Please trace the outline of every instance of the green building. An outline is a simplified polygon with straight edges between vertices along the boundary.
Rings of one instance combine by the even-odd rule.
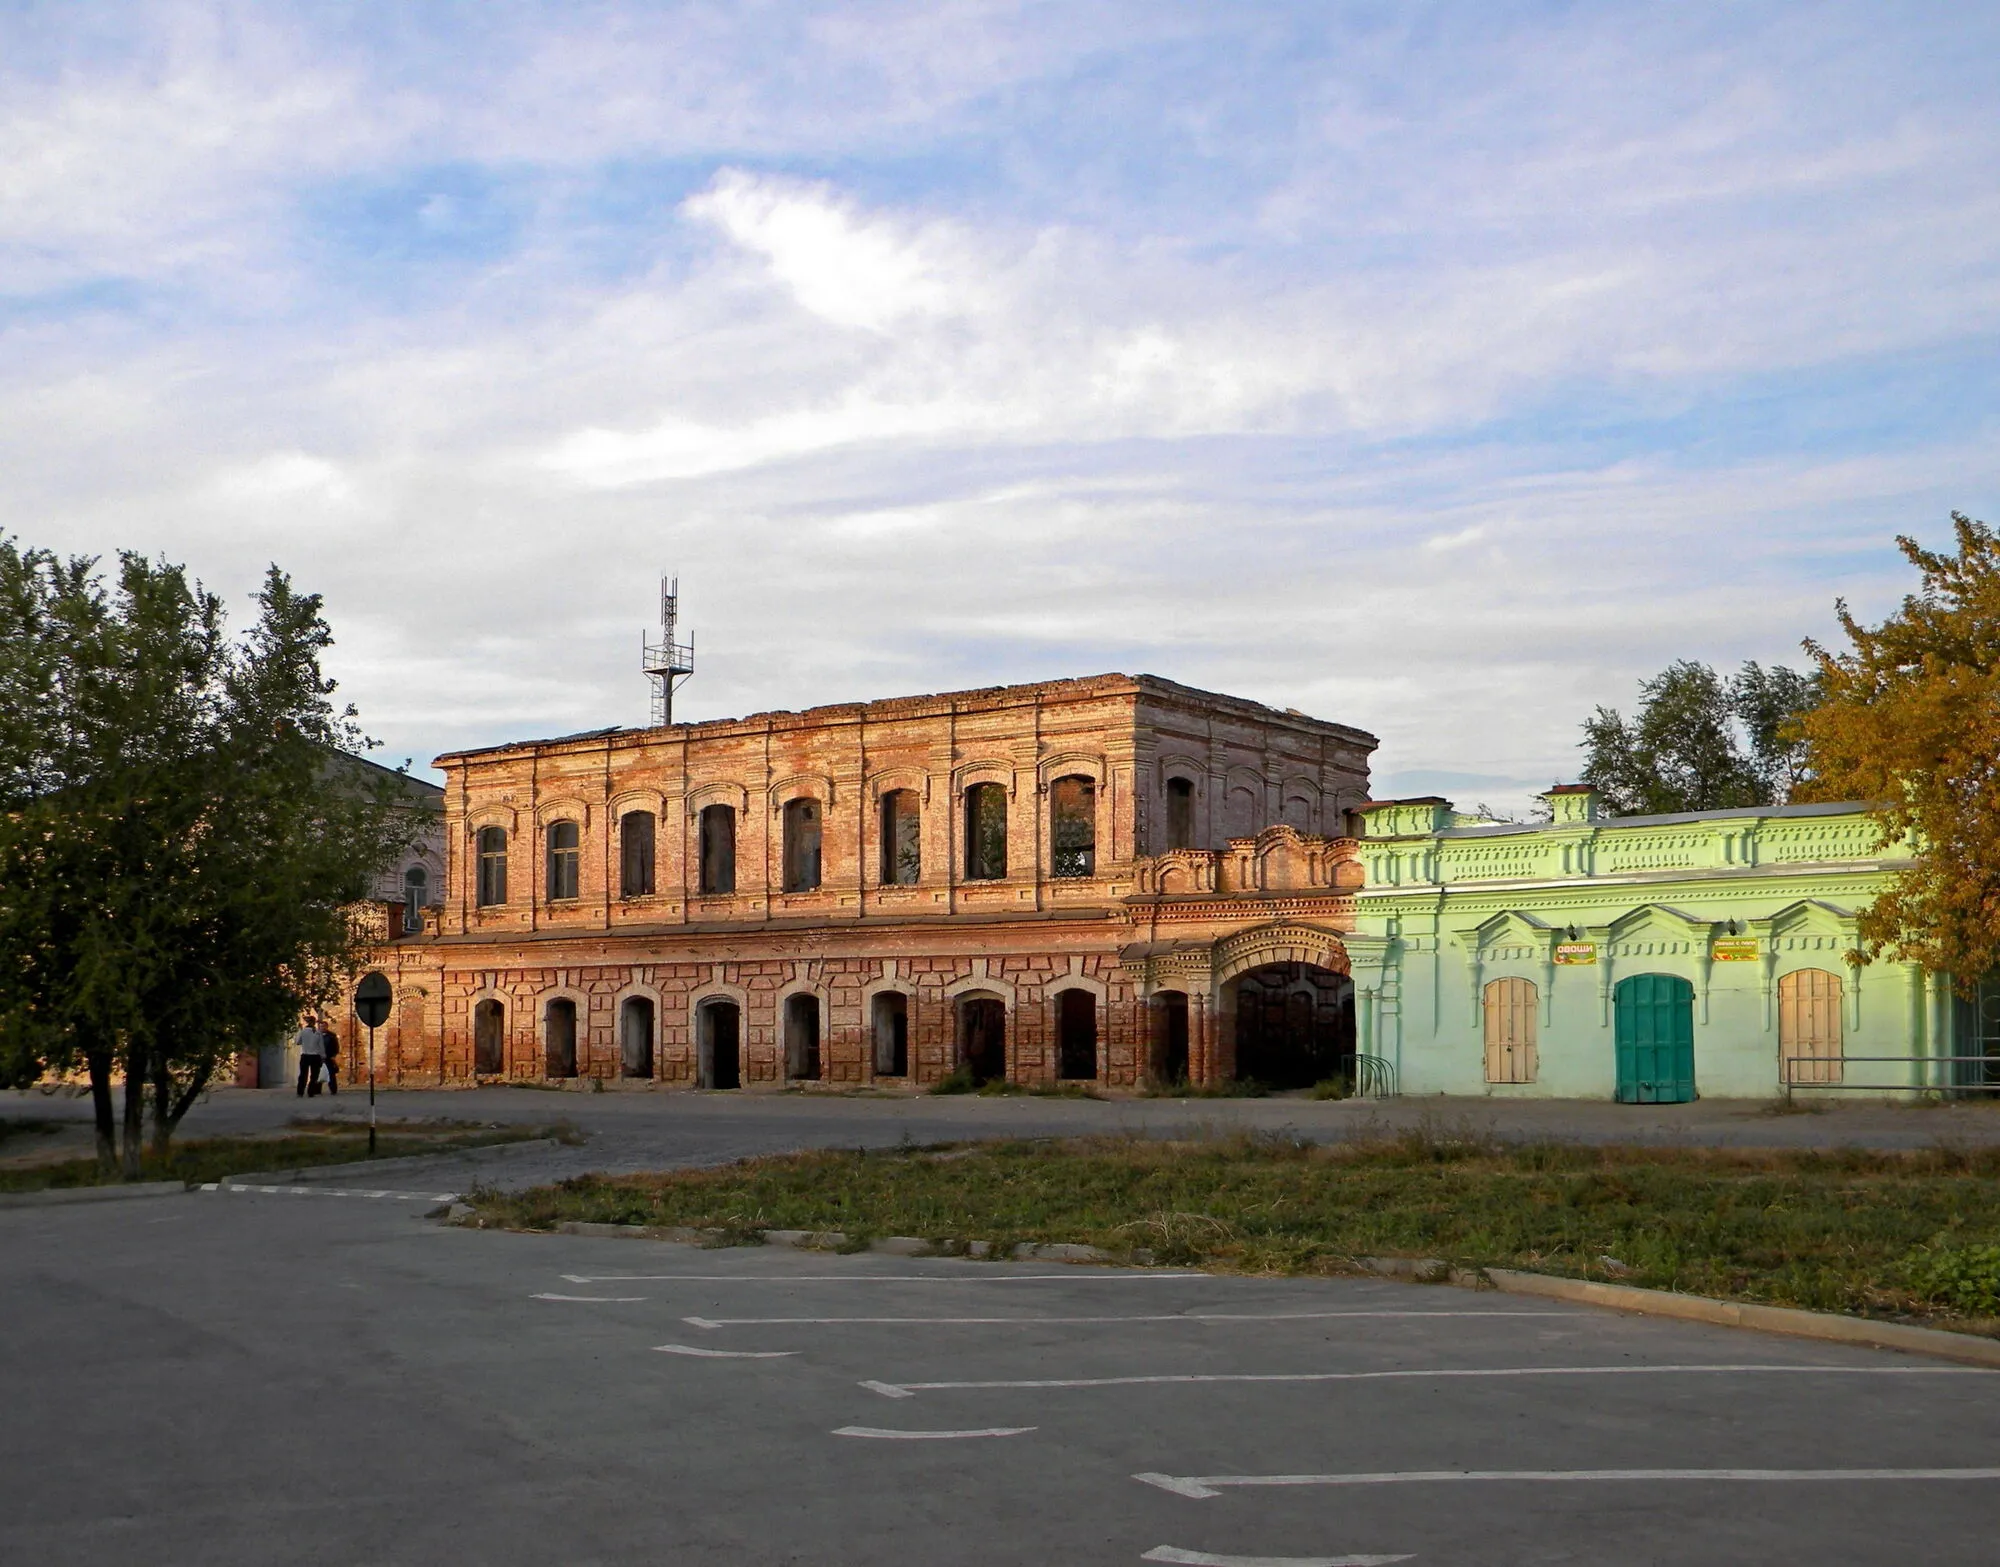
[[[1855,804],[1800,805],[1625,818],[1602,818],[1593,789],[1566,785],[1546,795],[1554,820],[1527,826],[1464,818],[1438,797],[1374,803],[1362,808],[1365,879],[1349,949],[1356,989],[1358,1049],[1389,1062],[1403,1093],[1679,1101],[1699,1096],[1767,1098],[1785,1089],[1907,1091],[1964,1084],[1966,1065],[1939,1058],[2000,1055],[2000,1030],[1983,1020],[2000,1006],[1954,1003],[1947,982],[1907,963],[1851,964],[1858,917],[1904,861]]]

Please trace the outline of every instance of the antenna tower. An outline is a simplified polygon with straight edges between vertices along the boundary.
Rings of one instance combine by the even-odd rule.
[[[642,637],[643,668],[652,685],[650,725],[657,728],[671,725],[675,689],[693,674],[693,652],[691,636],[685,645],[676,641],[678,598],[678,578],[661,578],[661,639],[656,643]]]

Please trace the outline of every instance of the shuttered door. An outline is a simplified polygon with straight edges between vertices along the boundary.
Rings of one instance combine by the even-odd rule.
[[[1783,976],[1779,982],[1779,1042],[1783,1082],[1794,1085],[1837,1084],[1843,1080],[1842,983],[1837,975],[1824,970],[1804,969]]]
[[[1665,1103],[1690,1101],[1695,1098],[1692,1022],[1693,991],[1690,982],[1676,976],[1651,974],[1634,976],[1618,983],[1615,994],[1617,1077],[1616,1098],[1627,1103]]]
[[[1485,1072],[1488,1083],[1527,1083],[1535,1081],[1537,1069],[1537,986],[1523,978],[1506,978],[1489,983],[1484,990]]]

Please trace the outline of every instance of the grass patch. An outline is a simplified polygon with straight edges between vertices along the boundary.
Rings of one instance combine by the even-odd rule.
[[[367,1128],[346,1120],[332,1121],[301,1117],[285,1134],[174,1140],[166,1160],[142,1159],[141,1180],[207,1182],[238,1175],[368,1160]],[[570,1142],[577,1138],[572,1128],[540,1126],[502,1126],[463,1122],[420,1122],[380,1128],[376,1158],[449,1151],[554,1136]],[[0,1171],[0,1192],[19,1192],[120,1183],[122,1176],[104,1180],[93,1157]]]
[[[1432,1126],[1323,1147],[1284,1137],[1236,1135],[1177,1142],[1122,1138],[1003,1142],[883,1151],[825,1151],[747,1161],[718,1169],[627,1177],[588,1176],[518,1194],[479,1194],[484,1222],[540,1230],[566,1220],[719,1228],[732,1233],[777,1228],[996,1242],[1087,1242],[1119,1253],[1145,1248],[1160,1262],[1271,1274],[1339,1273],[1363,1255],[1433,1256],[1464,1267],[1495,1265],[1750,1301],[1924,1321],[1995,1334],[2000,1313],[2000,1151],[1939,1147],[1916,1153],[1709,1150],[1496,1143],[1468,1131]]]

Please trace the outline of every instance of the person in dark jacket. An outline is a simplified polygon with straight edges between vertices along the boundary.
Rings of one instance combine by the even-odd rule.
[[[330,1095],[338,1095],[336,1070],[338,1055],[338,1039],[332,1032],[321,1030],[323,1060],[327,1090]]]

